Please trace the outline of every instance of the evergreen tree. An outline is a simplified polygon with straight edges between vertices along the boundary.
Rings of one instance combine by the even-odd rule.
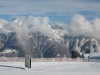
[[[77,50],[73,50],[72,52],[72,56],[70,57],[75,58],[80,57],[81,58],[80,54]]]

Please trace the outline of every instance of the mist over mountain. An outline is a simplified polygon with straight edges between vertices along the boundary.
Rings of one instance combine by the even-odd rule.
[[[8,22],[4,20],[0,19],[0,56],[4,56],[11,57],[15,56],[24,57],[25,54],[29,54],[33,57],[39,58],[43,57],[47,58],[58,57],[59,54],[59,57],[71,57],[72,51],[77,51],[81,54],[82,52],[87,53],[96,52],[100,52],[100,39],[99,35],[100,29],[99,31],[100,22],[100,18],[96,18],[91,21],[89,21],[82,15],[77,14],[72,17],[69,23],[65,24],[57,22],[55,25],[50,25],[50,21],[48,17],[39,17],[29,16],[28,18],[24,17],[19,17],[19,16],[12,21],[13,22]]]

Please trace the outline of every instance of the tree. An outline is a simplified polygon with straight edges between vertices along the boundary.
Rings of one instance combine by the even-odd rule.
[[[81,58],[80,54],[77,50],[73,50],[72,52],[72,56],[70,57],[75,58],[80,57]]]
[[[84,58],[85,56],[84,57],[84,53],[83,51],[81,57]]]

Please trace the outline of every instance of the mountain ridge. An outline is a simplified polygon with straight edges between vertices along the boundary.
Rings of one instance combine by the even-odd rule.
[[[73,50],[75,50],[79,52],[81,54],[83,52],[85,53],[100,52],[100,40],[94,37],[83,35],[79,35],[77,36],[68,34],[71,32],[66,31],[63,27],[58,25],[53,25],[55,26],[48,26],[53,33],[55,38],[51,38],[47,35],[44,34],[40,32],[26,32],[26,33],[22,31],[22,34],[20,34],[21,38],[20,41],[18,35],[14,29],[12,30],[14,31],[10,31],[10,29],[4,28],[3,29],[5,29],[7,33],[3,32],[3,31],[1,27],[0,30],[1,31],[2,31],[0,34],[0,56],[4,56],[11,57],[15,56],[22,57],[27,53],[31,55],[32,57],[39,58],[43,57],[48,58],[58,57],[56,56],[59,55],[61,56],[59,57],[65,57],[63,56],[70,57],[71,57],[71,54]],[[14,19],[12,24],[13,24],[17,25],[16,24],[20,26],[24,23],[19,20],[21,19]],[[35,25],[29,24],[28,28],[31,28]],[[6,27],[8,24],[9,26],[11,25],[7,22],[6,21]],[[7,52],[7,48],[8,49],[10,53],[5,53],[3,52]],[[27,33],[27,35],[23,35],[25,34]],[[10,51],[11,49],[12,51],[12,52]],[[4,22],[5,22],[5,21],[1,21]],[[4,24],[5,24],[5,23],[2,23]],[[25,38],[22,38],[23,37]]]

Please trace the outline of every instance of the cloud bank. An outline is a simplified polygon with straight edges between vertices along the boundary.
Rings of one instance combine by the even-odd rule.
[[[61,23],[58,22],[57,24],[64,27],[66,31],[69,31],[69,34],[73,35],[77,35],[75,36],[80,35],[85,35],[92,36],[100,38],[100,34],[99,36],[100,30],[100,18],[95,18],[92,20],[87,20],[86,17],[82,16],[84,15],[77,14],[73,16],[72,17],[69,22],[70,23],[65,24]]]
[[[56,36],[51,27],[50,26],[50,22],[51,22],[49,18],[50,17],[43,17],[37,16],[39,17],[31,16],[26,17],[22,16],[17,16],[15,20],[12,22],[5,22],[8,24],[2,23],[4,21],[0,20],[1,21],[0,28],[4,28],[3,27],[10,30],[14,30],[16,32],[17,36],[17,38],[23,47],[26,53],[30,53],[28,52],[27,52],[30,46],[29,47],[30,34],[28,33],[33,32],[39,32],[46,36],[48,36],[50,38],[55,39],[56,37]],[[84,15],[77,14],[73,16],[72,17],[68,23],[66,24],[58,22],[56,22],[57,25],[61,26],[66,30],[64,31],[68,32],[68,35],[72,35],[77,36],[81,35],[92,36],[96,37],[100,39],[100,18],[95,18],[92,20],[87,20],[86,17],[82,16]],[[55,26],[55,23],[54,24]]]
[[[23,34],[27,33],[32,32],[39,32],[49,37],[50,38],[54,38],[56,37],[54,32],[53,32],[50,24],[51,20],[50,21],[49,17],[43,17],[37,16],[39,17],[31,16],[26,17],[24,16],[18,16],[16,17],[18,21],[18,18],[20,22],[17,23],[11,22],[7,24],[5,24],[8,22],[4,21],[7,22],[5,23],[3,23],[4,19],[3,22],[1,19],[0,26],[1,28],[5,27],[6,29],[8,28],[9,30],[13,30],[13,27],[15,31],[19,33],[20,36]],[[66,24],[59,22],[53,23],[54,25],[58,25],[63,27],[68,33],[69,34],[78,36],[76,35],[82,35],[82,34],[96,37],[100,37],[99,35],[100,31],[100,18],[97,18],[97,17],[91,20],[88,20],[85,16],[78,14],[75,15],[71,17],[69,22]],[[26,34],[27,37],[28,34]]]
[[[36,32],[37,33],[38,32],[44,35],[49,37],[50,38],[55,39],[55,35],[50,27],[49,22],[50,21],[48,17],[38,17],[30,16],[27,18],[23,16],[17,16],[15,20],[12,22],[8,23],[5,27],[9,26],[8,27],[11,29],[9,30],[14,30],[12,31],[16,32],[17,38],[20,43],[22,46],[22,47],[26,54],[30,54],[29,50],[30,52],[30,44],[31,46],[30,41],[31,37],[30,33],[32,32]]]
[[[13,30],[14,27],[14,30],[20,34],[21,37],[21,34],[29,33],[30,32],[39,32],[49,37],[50,38],[55,38],[55,33],[53,32],[50,24],[51,20],[50,21],[49,17],[43,17],[37,16],[39,17],[31,16],[26,17],[24,16],[18,16],[16,17],[18,21],[18,18],[20,22],[16,23],[12,22],[9,23],[5,21],[7,23],[3,23],[4,19],[3,22],[1,19],[0,22],[1,20],[0,24],[0,28],[4,28],[3,27],[7,29],[8,28],[9,30]],[[91,20],[88,20],[85,16],[78,14],[75,15],[71,17],[69,22],[65,24],[60,22],[53,23],[54,25],[58,25],[63,27],[68,33],[68,34],[75,35],[82,35],[82,34],[91,36],[100,37],[99,35],[100,31],[100,18],[97,18],[97,17]],[[25,34],[27,35],[29,34]]]
[[[72,15],[76,13],[83,12],[90,12],[88,15],[93,16],[93,14],[91,15],[90,14],[94,12],[94,13],[99,14],[100,17],[100,9],[99,11],[100,7],[100,1],[98,0],[48,0],[50,1],[46,0],[37,0],[39,1],[33,0],[9,0],[11,1],[7,0],[1,0],[0,3],[0,14],[41,14],[43,15],[48,13],[56,13],[53,15]],[[48,14],[50,15],[52,14]]]

